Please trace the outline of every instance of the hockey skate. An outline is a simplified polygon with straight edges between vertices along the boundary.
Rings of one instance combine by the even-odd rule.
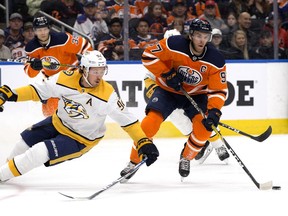
[[[133,169],[136,165],[136,164],[130,161],[127,165],[120,173],[121,176],[124,176],[132,170],[130,169]],[[120,181],[120,183],[124,183],[128,182],[129,179],[133,176],[134,176],[137,171],[137,169],[135,172],[128,177],[123,179],[123,180]]]
[[[215,148],[215,150],[218,156],[221,161],[225,161],[226,163],[227,164],[228,164],[228,160],[227,160],[229,157],[230,156],[227,150],[223,144],[222,146],[221,146],[217,148]]]
[[[199,164],[203,164],[204,162],[211,153],[213,149],[212,145],[208,140],[202,148],[200,152],[196,155],[195,160],[198,160]]]
[[[181,176],[182,177],[187,177],[189,175],[190,171],[190,160],[188,160],[182,157],[179,162],[179,173]]]

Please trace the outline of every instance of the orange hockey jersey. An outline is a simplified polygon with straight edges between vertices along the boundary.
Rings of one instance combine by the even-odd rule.
[[[26,46],[25,50],[29,58],[38,58],[44,61],[53,63],[64,64],[74,64],[78,63],[77,54],[81,54],[88,50],[92,50],[91,44],[85,39],[80,36],[72,35],[68,33],[57,33],[51,32],[50,34],[51,38],[49,43],[44,47],[40,44],[37,38],[32,39]],[[48,77],[53,75],[59,72],[61,70],[68,68],[51,65],[49,66],[44,66],[41,72]],[[26,63],[24,69],[25,73],[32,78],[38,75],[39,71],[34,70],[31,68],[29,63]]]
[[[207,94],[208,98],[208,103],[207,108],[209,109],[216,108],[221,109],[225,102],[227,93],[226,70],[225,60],[221,53],[211,45],[206,46],[202,55],[201,56],[197,56],[192,53],[191,44],[189,39],[187,39],[180,35],[181,36],[172,36],[167,39],[160,40],[158,44],[147,47],[143,53],[142,60],[143,65],[151,72],[155,75],[156,83],[162,88],[173,93],[182,94],[180,91],[176,92],[173,88],[168,87],[165,80],[161,75],[168,72],[173,68],[184,76],[182,86],[190,95]]]

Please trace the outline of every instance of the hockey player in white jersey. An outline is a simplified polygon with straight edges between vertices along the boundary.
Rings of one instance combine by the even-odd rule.
[[[33,169],[42,165],[49,166],[55,165],[65,161],[77,158],[86,153],[92,148],[99,143],[105,134],[106,128],[104,123],[107,116],[111,117],[114,120],[126,131],[133,140],[139,153],[140,159],[145,154],[147,158],[146,165],[149,166],[156,161],[159,154],[158,150],[151,140],[147,138],[141,128],[138,120],[127,108],[117,95],[113,87],[107,82],[102,79],[107,70],[106,60],[100,52],[96,51],[88,51],[82,55],[80,69],[66,70],[60,72],[57,81],[45,80],[41,83],[33,84],[19,88],[13,89],[5,85],[0,88],[0,107],[7,101],[12,101],[16,102],[32,100],[35,101],[45,100],[51,97],[55,97],[59,98],[58,110],[51,116],[33,125],[21,133],[21,140],[14,147],[8,158],[8,162],[0,167],[0,181],[5,181],[17,176],[22,175]]]

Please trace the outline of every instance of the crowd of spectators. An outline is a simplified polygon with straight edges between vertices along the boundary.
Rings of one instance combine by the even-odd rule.
[[[278,22],[274,23],[273,0],[174,0],[129,0],[128,21],[130,60],[139,60],[145,47],[155,43],[163,37],[166,30],[175,28],[184,36],[188,35],[189,25],[192,19],[196,18],[208,20],[213,28],[213,37],[211,42],[222,52],[226,59],[273,59],[273,37],[274,25],[278,25],[278,39],[279,43],[278,54],[279,59],[288,59],[288,0],[278,0]],[[124,60],[123,36],[124,0],[12,0],[8,0],[9,4],[14,6],[9,8],[9,23],[7,27],[0,30],[0,56],[19,58],[25,54],[20,53],[27,42],[34,36],[31,22],[40,10],[45,12],[90,37],[94,41],[95,49],[101,51],[108,60]]]

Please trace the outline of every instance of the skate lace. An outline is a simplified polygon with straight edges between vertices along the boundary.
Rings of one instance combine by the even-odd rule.
[[[189,171],[190,169],[190,161],[184,158],[183,157],[180,161],[180,169],[183,170]]]

